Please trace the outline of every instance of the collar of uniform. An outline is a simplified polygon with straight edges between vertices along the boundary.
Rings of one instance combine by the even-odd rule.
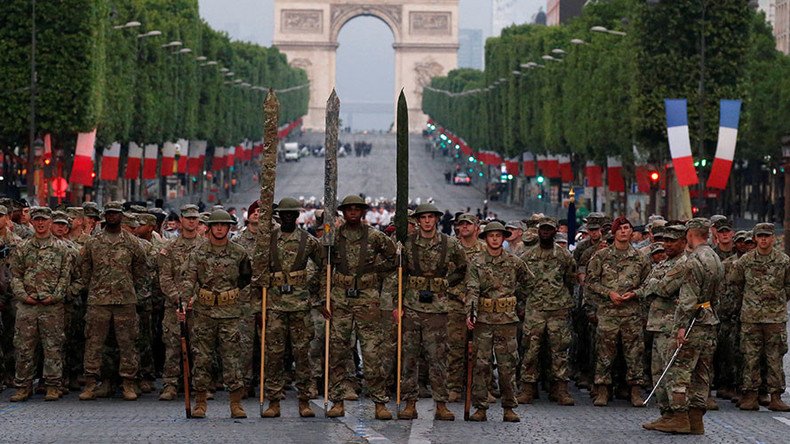
[[[294,231],[290,233],[286,233],[280,230],[279,233],[279,238],[288,241],[288,240],[297,239],[299,234],[299,228],[297,227]]]
[[[339,235],[351,241],[355,241],[361,239],[363,235],[363,230],[368,228],[361,224],[359,228],[352,228],[344,224],[338,231]]]
[[[441,238],[441,234],[437,231],[432,238],[425,238],[419,235],[419,232],[416,236],[415,243],[423,247],[430,247],[435,245],[439,245]]]
[[[33,237],[32,243],[41,249],[50,247],[53,243],[54,241],[54,237],[55,236],[51,235],[47,237],[42,239],[43,238]]]
[[[222,256],[228,255],[228,249],[229,243],[224,245],[218,246],[214,245],[207,241],[207,245],[209,250],[212,254],[214,254]]]
[[[491,255],[486,248],[481,249],[484,251],[485,255],[485,259],[486,263],[494,263],[494,264],[503,262],[507,253],[506,251],[502,250],[500,254],[496,256]]]

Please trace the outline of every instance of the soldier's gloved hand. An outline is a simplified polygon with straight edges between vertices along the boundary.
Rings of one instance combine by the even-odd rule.
[[[475,324],[475,323],[471,318],[467,317],[466,322],[467,329],[471,331],[474,330]]]
[[[325,306],[323,304],[321,307],[321,313],[325,320],[330,320],[332,319],[332,315],[331,311],[327,310]]]
[[[50,296],[49,296],[39,302],[41,303],[41,304],[46,306],[51,305],[54,303],[54,299]]]
[[[686,335],[686,329],[684,328],[680,328],[677,333],[676,341],[677,343],[678,348],[679,347],[687,342]]]
[[[37,305],[39,301],[30,296],[27,296],[24,301],[24,304],[29,305]]]
[[[608,295],[610,299],[616,306],[623,302],[622,296],[620,296],[617,292],[611,291],[610,290],[609,295]]]
[[[186,322],[186,312],[182,310],[178,309],[176,309],[176,313],[177,319],[179,323]]]

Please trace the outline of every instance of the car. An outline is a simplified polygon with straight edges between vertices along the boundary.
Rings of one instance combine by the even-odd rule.
[[[467,185],[467,186],[471,185],[471,178],[465,173],[457,173],[453,178],[453,184],[456,185]]]
[[[285,162],[292,161],[299,161],[300,156],[298,143],[290,142],[284,144],[285,158]]]

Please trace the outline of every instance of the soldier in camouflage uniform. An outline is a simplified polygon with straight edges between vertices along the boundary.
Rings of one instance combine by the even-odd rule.
[[[771,398],[768,408],[775,411],[790,411],[790,407],[782,401],[781,395],[785,390],[785,375],[783,365],[783,357],[788,352],[787,333],[787,302],[790,295],[790,258],[785,254],[774,247],[774,225],[769,223],[758,223],[753,230],[753,236],[757,243],[757,249],[743,255],[733,267],[732,280],[736,293],[742,295],[740,318],[741,325],[740,340],[740,351],[743,359],[742,396],[740,403],[740,410],[759,410],[757,391],[761,385],[760,362],[763,358],[767,369],[765,382]]]
[[[425,353],[429,368],[429,376],[433,398],[436,404],[435,420],[454,420],[454,415],[447,409],[448,393],[445,383],[447,376],[447,290],[465,280],[467,265],[467,258],[458,241],[437,231],[436,224],[443,213],[430,203],[418,206],[413,215],[417,220],[419,231],[408,238],[404,247],[403,256],[408,283],[404,292],[403,332],[403,354],[402,393],[407,405],[398,415],[400,419],[416,419],[417,381],[419,368],[418,361],[421,353]]]
[[[15,234],[9,229],[8,208],[0,204],[0,335],[0,392],[6,384],[13,385],[15,363],[14,362],[13,342],[16,311],[16,304],[13,300],[13,293],[11,287],[11,281],[12,277],[9,266],[9,258],[18,244],[22,242],[21,238]]]
[[[320,273],[308,272],[308,260],[320,268],[322,263],[321,250],[318,240],[295,224],[301,210],[298,200],[283,197],[276,209],[281,221],[280,229],[272,233],[271,258],[269,268],[272,278],[268,294],[266,324],[266,370],[265,393],[270,406],[260,415],[265,418],[280,417],[280,400],[285,398],[285,373],[283,367],[284,356],[289,340],[296,366],[295,378],[299,402],[299,413],[301,417],[315,417],[309,403],[309,389],[311,384],[310,343],[314,334],[310,311],[320,289]]]
[[[248,355],[244,364],[244,378],[246,390],[245,396],[254,396],[253,382],[258,374],[260,358],[260,343],[259,330],[256,326],[256,318],[260,316],[261,310],[260,298],[261,289],[254,281],[250,287],[250,305],[248,311],[244,316],[242,327],[242,340],[245,348],[250,348],[253,352]],[[247,225],[240,234],[232,240],[245,248],[250,257],[254,257],[256,242],[256,237],[259,225],[259,204],[257,200],[248,207]]]
[[[159,250],[158,261],[160,287],[164,297],[164,312],[162,324],[162,338],[165,348],[165,356],[163,370],[163,389],[160,394],[159,401],[169,401],[176,398],[178,386],[181,381],[181,367],[180,328],[176,313],[179,307],[179,302],[188,302],[189,295],[182,293],[185,285],[185,266],[191,253],[198,247],[206,242],[205,238],[197,234],[199,211],[196,205],[188,204],[180,207],[180,215],[181,229],[178,237],[169,241]]]
[[[714,251],[719,257],[722,262],[728,258],[736,254],[736,251],[734,247],[734,237],[735,233],[733,229],[732,222],[725,218],[717,221],[713,226],[715,229],[717,242],[714,248]]]
[[[154,329],[154,308],[157,304],[159,290],[158,279],[158,255],[160,245],[154,245],[153,238],[151,234],[156,223],[156,216],[146,213],[135,213],[139,225],[135,232],[146,253],[146,259],[147,271],[141,285],[138,289],[138,298],[137,309],[139,324],[139,332],[137,340],[137,346],[140,359],[139,377],[140,381],[140,389],[144,394],[154,391],[155,373],[153,351]]]
[[[32,213],[36,235],[19,246],[11,260],[13,294],[18,303],[14,342],[16,353],[16,393],[11,397],[10,402],[24,401],[32,395],[32,382],[37,367],[36,350],[40,342],[44,355],[43,376],[47,388],[45,401],[57,401],[60,396],[61,379],[63,371],[63,347],[65,340],[65,316],[64,303],[70,282],[71,267],[74,256],[64,243],[56,239],[50,234],[51,212],[49,208],[35,207]]]
[[[703,416],[705,412],[712,374],[712,361],[716,346],[716,327],[718,320],[712,302],[716,297],[717,284],[724,278],[724,270],[720,260],[708,243],[711,223],[708,219],[695,218],[686,223],[688,248],[692,249],[682,267],[681,285],[672,325],[676,341],[666,353],[672,353],[674,348],[683,345],[673,365],[669,370],[666,377],[666,389],[671,392],[670,413],[653,425],[654,430],[670,433],[679,433],[704,434]],[[686,336],[687,329],[694,318],[693,327]]]
[[[327,414],[330,418],[345,416],[344,403],[344,387],[348,378],[347,363],[352,352],[349,348],[352,333],[356,332],[361,345],[364,373],[370,396],[375,404],[375,418],[383,420],[391,419],[393,415],[385,408],[388,401],[386,382],[388,370],[384,365],[385,359],[378,348],[388,339],[383,338],[382,324],[386,322],[382,318],[380,307],[380,274],[395,271],[396,248],[394,244],[385,234],[361,223],[369,207],[360,196],[351,195],[344,198],[338,208],[343,213],[344,223],[337,231],[331,258],[332,270],[331,304],[329,397],[334,404]],[[323,313],[326,318],[330,313]]]
[[[471,256],[467,284],[468,296],[466,301],[467,313],[466,327],[474,331],[474,346],[476,357],[473,376],[472,401],[476,411],[468,419],[472,421],[487,421],[488,389],[493,363],[491,358],[495,356],[498,366],[504,422],[519,422],[521,418],[512,410],[518,406],[515,394],[516,382],[516,369],[518,365],[518,354],[516,336],[519,321],[516,306],[524,303],[533,285],[535,277],[523,261],[502,248],[502,242],[511,235],[500,222],[489,222],[479,236],[486,243],[484,250]]]
[[[569,370],[569,351],[572,333],[571,320],[571,310],[574,305],[572,294],[576,279],[576,266],[572,256],[568,251],[554,242],[558,224],[553,219],[547,218],[538,224],[539,244],[528,249],[521,257],[531,271],[535,273],[536,279],[534,290],[526,301],[524,326],[523,331],[526,343],[526,352],[522,361],[521,379],[522,391],[519,395],[518,403],[530,404],[534,396],[539,375],[539,356],[544,335],[546,336],[551,356],[551,389],[558,404],[567,406],[574,405],[574,401],[568,392]]]
[[[247,418],[240,399],[245,388],[243,378],[245,354],[251,354],[252,350],[242,348],[240,328],[249,305],[249,293],[247,289],[252,277],[251,261],[247,252],[239,245],[229,241],[228,236],[233,219],[225,210],[214,210],[209,219],[209,240],[194,249],[188,260],[182,288],[185,295],[190,297],[188,308],[193,310],[193,321],[191,327],[191,347],[194,358],[193,381],[195,392],[195,407],[192,412],[193,417],[204,418],[207,410],[207,394],[211,384],[214,355],[218,352],[221,359],[224,383],[229,391],[231,418]],[[179,317],[183,317],[184,313],[180,312]]]
[[[138,321],[135,307],[137,301],[136,288],[141,282],[146,269],[146,259],[145,252],[137,239],[130,234],[121,230],[122,206],[120,202],[109,202],[104,208],[105,230],[87,242],[82,251],[82,275],[88,288],[87,312],[85,322],[86,346],[84,356],[84,365],[86,381],[85,389],[80,395],[80,400],[91,400],[96,398],[96,379],[100,374],[102,359],[102,351],[112,324],[120,353],[120,364],[119,373],[123,380],[123,399],[132,400],[138,399],[134,387],[134,380],[137,375],[139,363],[135,343],[138,332]]]
[[[511,236],[507,239],[508,245],[508,251],[519,257],[525,252],[526,246],[523,241],[524,226],[523,222],[516,220],[508,222],[504,227],[512,232]]]
[[[609,386],[612,382],[612,365],[616,357],[618,337],[621,341],[627,368],[626,382],[631,386],[630,395],[632,406],[643,407],[641,392],[644,381],[643,355],[644,349],[642,310],[638,300],[624,298],[625,294],[641,286],[650,271],[650,264],[647,258],[639,253],[630,243],[632,229],[629,220],[620,216],[612,225],[614,244],[599,251],[591,259],[588,267],[585,289],[585,297],[593,298],[597,306],[595,315],[597,319],[596,340],[596,367],[595,374],[596,394],[594,406],[607,406],[609,397]]]
[[[0,205],[7,207],[8,216],[11,222],[11,231],[23,240],[33,236],[33,231],[27,223],[22,223],[22,204],[14,199],[8,198],[0,198]]]

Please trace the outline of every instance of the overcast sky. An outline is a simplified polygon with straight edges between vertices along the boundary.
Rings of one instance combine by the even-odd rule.
[[[372,102],[389,103],[394,100],[394,65],[393,34],[384,23],[374,17],[358,17],[349,22],[340,32],[337,66],[337,91],[343,102]],[[199,0],[200,14],[213,28],[227,32],[233,39],[249,41],[269,46],[272,41],[274,30],[274,0]],[[491,34],[491,0],[460,0],[459,28],[481,29],[485,38]],[[392,121],[392,114],[386,111],[382,114],[343,116],[345,125],[352,122],[354,129],[387,129]],[[546,0],[515,0],[516,6],[514,21],[521,22],[528,21],[541,7],[545,10]]]

